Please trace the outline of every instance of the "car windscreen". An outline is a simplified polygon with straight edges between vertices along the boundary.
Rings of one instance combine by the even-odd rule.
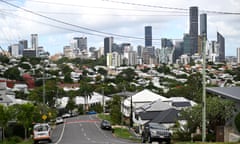
[[[156,129],[166,129],[164,126],[156,123],[152,123],[148,125],[151,127],[149,128]]]
[[[42,126],[36,126],[34,129],[34,130],[39,132],[42,131],[48,131],[49,127],[46,125]]]

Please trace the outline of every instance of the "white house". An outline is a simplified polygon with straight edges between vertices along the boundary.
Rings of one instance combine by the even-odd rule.
[[[107,97],[95,92],[93,92],[93,94],[91,98],[87,98],[89,99],[87,100],[89,105],[94,104],[101,103],[102,105],[104,100],[104,104],[112,98]],[[69,100],[69,97],[62,97],[64,98],[57,99],[56,104],[57,107],[60,108],[65,108]],[[79,105],[84,104],[86,103],[84,97],[82,96],[76,96],[75,101],[76,104]]]
[[[163,101],[167,101],[169,99],[165,97],[164,97],[150,91],[151,90],[146,89],[132,96],[130,96],[123,101],[122,110],[122,111],[124,115],[124,116],[129,117],[130,115],[131,100],[132,98],[132,103],[133,109],[136,109],[146,104],[150,103],[159,99]]]

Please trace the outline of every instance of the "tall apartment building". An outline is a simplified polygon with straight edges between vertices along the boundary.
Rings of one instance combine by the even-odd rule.
[[[20,40],[19,43],[19,54],[22,55],[23,54],[23,50],[28,48],[28,41],[26,40]]]
[[[73,52],[73,48],[72,48],[69,46],[64,46],[63,48],[63,52],[64,56],[70,58],[74,58],[75,56]]]
[[[145,47],[151,47],[152,45],[152,27],[150,26],[145,26]]]
[[[39,56],[38,51],[38,34],[31,34],[31,47],[23,50],[23,56],[28,57],[38,57]]]
[[[191,51],[190,55],[193,55],[198,52],[198,7],[190,7],[190,31],[189,33],[190,37],[190,41]]]
[[[87,37],[75,37],[72,39],[76,40],[76,48],[80,49],[80,51],[87,51]]]
[[[217,42],[219,45],[219,56],[217,60],[219,62],[224,62],[225,60],[225,39],[218,31],[217,33]]]
[[[37,50],[38,46],[38,34],[31,34],[31,47],[33,50]]]
[[[207,38],[207,14],[205,13],[201,14],[200,15],[200,35],[203,36],[205,35],[206,40]]]
[[[184,34],[183,41],[183,54],[188,55],[190,56],[191,54],[191,47],[192,49],[191,45],[192,47],[191,42],[191,38],[189,34]]]
[[[237,48],[237,63],[240,63],[240,48]]]
[[[106,57],[107,53],[112,53],[113,39],[113,37],[105,37],[104,40],[104,54]]]
[[[19,51],[19,44],[14,44],[10,46],[9,47],[9,53],[12,55],[10,56],[16,57],[20,56]]]
[[[117,67],[121,65],[121,55],[120,54],[116,52],[111,52],[113,53],[107,53],[107,66],[110,67]]]

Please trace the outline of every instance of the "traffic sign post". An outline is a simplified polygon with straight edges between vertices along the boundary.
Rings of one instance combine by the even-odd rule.
[[[47,119],[47,115],[43,114],[45,115],[42,115],[42,119],[45,121]]]

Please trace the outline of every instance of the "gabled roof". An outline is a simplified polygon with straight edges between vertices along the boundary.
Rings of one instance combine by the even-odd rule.
[[[175,123],[178,119],[178,111],[176,109],[172,108],[167,110],[166,110],[159,113],[155,118],[151,120],[151,122],[164,123]]]
[[[173,102],[172,105],[176,107],[190,107],[191,106],[190,102]]]
[[[149,111],[147,112],[152,111],[162,111],[172,108],[168,103],[164,102],[163,102],[159,99],[157,100],[152,102],[144,105],[137,109],[139,110],[137,110],[138,112],[143,111]]]
[[[221,96],[225,98],[232,99],[237,101],[240,102],[240,87],[209,87],[205,90],[207,90],[207,92],[213,93]]]
[[[140,116],[142,120],[150,120],[154,119],[157,115],[160,115],[158,114],[162,112],[159,111],[151,111],[147,112],[140,112],[139,115]]]
[[[132,102],[135,103],[151,102],[159,99],[163,101],[167,101],[168,98],[164,97],[152,92],[153,91],[147,90],[149,89],[144,89],[144,90],[132,96]],[[124,100],[124,105],[126,106],[130,106],[130,103],[131,97],[128,97],[128,98]]]

